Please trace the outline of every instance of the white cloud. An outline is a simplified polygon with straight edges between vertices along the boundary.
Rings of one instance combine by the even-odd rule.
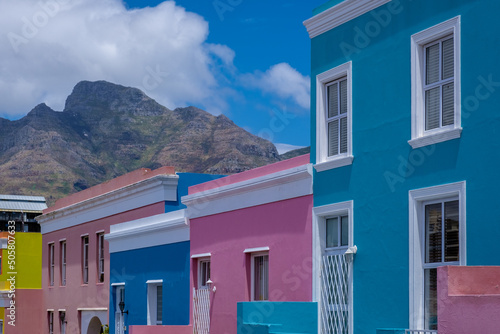
[[[171,1],[166,1],[155,7],[127,10],[121,0],[13,0],[0,2],[0,114],[19,117],[25,114],[38,103],[45,102],[56,110],[62,110],[65,99],[76,83],[82,80],[106,80],[116,83],[140,88],[159,102],[170,108],[192,104],[221,112],[228,108],[220,94],[232,94],[229,90],[219,88],[221,72],[233,71],[234,51],[226,46],[205,43],[209,32],[208,24],[202,17],[186,11]]]
[[[299,146],[287,144],[281,143],[276,143],[274,144],[279,154],[283,154],[290,151],[297,149],[303,148],[306,146]]]
[[[303,76],[303,75],[287,63],[282,63],[271,66],[266,72],[256,72],[253,74],[248,74],[243,76],[243,81],[245,81],[247,85],[258,88],[265,92],[277,95],[279,97],[285,99],[289,99],[302,108],[309,110],[310,104],[310,76]]]

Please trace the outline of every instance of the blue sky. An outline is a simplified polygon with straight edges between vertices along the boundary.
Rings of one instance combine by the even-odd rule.
[[[309,93],[310,41],[302,22],[311,17],[313,9],[326,1],[322,0],[265,1],[260,0],[179,0],[175,2],[154,0],[70,0],[18,0],[0,2],[0,50],[0,66],[3,70],[0,80],[0,117],[19,119],[38,103],[45,102],[55,110],[63,110],[65,98],[76,83],[82,80],[105,80],[142,89],[150,96],[170,108],[193,105],[216,115],[223,113],[240,126],[277,144],[309,146]],[[278,145],[281,150],[287,145]]]

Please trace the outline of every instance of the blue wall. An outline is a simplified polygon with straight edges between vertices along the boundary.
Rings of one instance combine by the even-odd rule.
[[[115,253],[110,254],[111,269],[110,282],[115,283],[125,282],[125,307],[130,313],[124,317],[126,326],[135,325],[147,325],[147,285],[145,281],[163,279],[163,325],[189,325],[190,290],[189,269],[190,241],[171,244]],[[110,333],[114,333],[114,302],[113,288],[110,289]]]
[[[188,195],[188,187],[202,183],[208,182],[226,176],[224,175],[201,174],[193,173],[177,173],[179,177],[177,192],[177,201],[165,201],[165,212],[169,212],[177,210],[186,208],[186,206],[181,203],[181,197]]]
[[[314,174],[314,205],[318,206],[350,200],[354,200],[354,243],[359,247],[354,264],[354,333],[374,333],[377,328],[407,328],[409,320],[409,223],[408,190],[467,180],[467,265],[499,265],[500,206],[495,195],[499,189],[500,141],[498,132],[500,128],[500,41],[498,13],[500,13],[500,0],[400,0],[400,13],[391,16],[388,24],[377,34],[355,52],[346,56],[339,47],[344,43],[356,46],[354,41],[359,30],[364,31],[368,23],[377,21],[371,13],[367,13],[330,31],[312,39],[311,162],[315,163],[315,110],[316,75],[346,62],[352,59],[353,143],[354,160],[352,165]],[[462,133],[461,138],[414,150],[407,142],[411,137],[411,35],[449,19],[461,14],[461,55]],[[481,100],[478,109],[468,107],[462,102],[468,97],[475,96],[481,77],[488,79],[489,75],[497,83],[488,99]],[[422,165],[402,166],[402,161],[414,160],[420,154],[424,157]],[[400,181],[392,185],[386,180],[387,172],[400,176],[402,170]],[[373,10],[376,14],[387,9],[388,4]]]

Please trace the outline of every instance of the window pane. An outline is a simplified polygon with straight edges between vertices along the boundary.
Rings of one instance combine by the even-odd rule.
[[[439,76],[440,76],[439,68],[440,62],[440,47],[439,43],[426,48],[426,85],[431,84],[436,82],[440,80]]]
[[[254,259],[254,300],[268,300],[268,254],[263,256],[255,256]]]
[[[339,234],[338,232],[339,230],[338,219],[336,216],[335,218],[331,218],[326,220],[326,248],[337,247],[339,246],[339,242],[338,238]]]
[[[346,153],[347,151],[347,141],[348,135],[347,130],[348,132],[347,125],[347,117],[345,117],[340,119],[340,153]]]
[[[339,152],[339,146],[338,148],[339,140],[339,120],[337,119],[327,124],[329,125],[328,126],[328,134],[329,156],[333,156],[338,154]]]
[[[157,315],[156,313],[157,324],[160,325],[162,324],[162,300],[163,302],[162,295],[162,285],[158,285],[156,288],[157,308]]]
[[[442,125],[445,126],[454,124],[454,84],[452,81],[451,83],[443,85],[443,97],[442,106],[443,114]]]
[[[440,93],[441,87],[436,87],[426,91],[425,94],[425,116],[426,120],[425,129],[429,130],[437,128],[440,126]]]
[[[349,231],[348,228],[348,216],[342,216],[341,219],[341,246],[348,246]]]
[[[340,82],[340,113],[342,114],[346,114],[347,112],[347,80],[344,80]]]
[[[425,303],[425,329],[437,329],[437,269],[433,268],[434,269],[426,269],[424,272],[425,277],[424,280],[425,289],[424,293]]]
[[[338,83],[335,83],[335,84],[328,86],[328,118],[330,118],[338,115],[339,112],[338,107],[339,109],[338,102],[339,104],[338,95]]]
[[[442,203],[436,203],[438,204],[425,205],[425,212],[426,222],[425,226],[426,234],[426,263],[442,262]]]
[[[444,203],[445,219],[445,262],[455,261],[459,261],[459,201],[458,200],[454,201]]]
[[[442,78],[445,79],[454,77],[454,45],[453,38],[450,38],[450,39],[443,41],[442,45],[443,55],[442,72],[443,70]]]

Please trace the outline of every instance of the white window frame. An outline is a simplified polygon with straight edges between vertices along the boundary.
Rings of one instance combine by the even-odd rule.
[[[55,246],[54,242],[52,242],[48,244],[49,248],[49,286],[54,286],[55,284]]]
[[[354,246],[354,229],[353,200],[320,206],[313,208],[313,283],[313,301],[318,302],[318,308],[320,307],[321,291],[321,269],[322,257],[327,249],[330,253],[337,252],[345,253],[349,248]],[[326,249],[326,219],[337,216],[343,216],[348,215],[348,246],[337,247]],[[353,273],[349,278],[349,284],[348,309],[349,317],[348,324],[350,334],[353,329]],[[321,313],[318,311],[318,324],[320,324],[321,317]]]
[[[466,257],[466,181],[419,189],[409,191],[409,293],[409,320],[410,328],[419,329],[424,329],[424,287],[425,229],[425,218],[424,205],[429,203],[430,201],[459,200],[459,261],[449,263],[463,266],[467,264]]]
[[[66,240],[62,240],[64,241],[60,241],[60,248],[61,252],[60,257],[60,270],[61,282],[61,286],[66,286],[66,279],[67,259],[67,244]]]
[[[124,315],[121,311],[119,307],[119,304],[121,300],[122,296],[123,296],[123,301],[125,302],[124,298],[125,296],[125,283],[114,283],[110,285],[114,288],[115,304],[115,334],[124,334],[125,330],[124,328],[125,324],[124,319]],[[119,326],[117,325],[121,324],[124,326]]]
[[[97,261],[97,275],[98,273],[97,282],[99,283],[103,283],[105,279],[104,272],[105,261],[104,256],[105,256],[104,251],[104,232],[98,232],[97,235],[97,248],[98,246],[97,253],[98,254]],[[102,276],[102,281],[101,279]]]
[[[269,264],[271,263],[269,261],[270,259],[268,250],[263,252],[258,252],[252,253],[250,254],[251,264],[251,296],[250,300],[252,301],[256,301],[255,298],[255,283],[256,285],[255,278],[255,258],[258,257],[267,256],[268,258],[267,282],[268,286],[268,294],[267,299],[261,300],[256,300],[259,301],[268,301],[269,299],[269,286],[270,282],[269,279],[270,277],[269,272],[270,268]]]
[[[157,307],[158,303],[157,296],[157,286],[163,286],[163,280],[149,280],[146,282],[147,286],[147,301],[148,299],[147,308],[147,325],[162,325],[162,320],[158,321],[157,316]]]
[[[461,103],[460,46],[460,15],[411,36],[411,88],[412,92],[411,115],[411,138],[408,142],[414,149],[425,146],[458,138],[461,136],[462,129],[461,124]],[[454,114],[455,114],[453,126],[448,126],[426,131],[425,128],[425,94],[424,90],[425,78],[425,47],[430,43],[435,42],[449,35],[453,35],[454,41]]]
[[[197,280],[198,289],[207,289],[210,287],[207,285],[203,285],[202,283],[204,279],[203,280],[202,273],[202,266],[205,262],[206,263],[210,264],[210,274],[208,278],[209,279],[211,279],[211,257],[206,257],[202,258],[198,258],[197,261]]]
[[[88,235],[85,235],[81,237],[82,260],[82,284],[88,284],[89,282],[89,268],[88,264],[89,256],[89,244],[90,240]],[[87,241],[85,244],[85,240]]]
[[[352,61],[345,63],[316,76],[316,163],[314,166],[317,172],[340,167],[352,164],[353,159],[352,146]],[[328,133],[327,110],[327,88],[331,82],[335,81],[344,77],[347,79],[347,127],[348,131],[347,138],[347,152],[328,157]]]

